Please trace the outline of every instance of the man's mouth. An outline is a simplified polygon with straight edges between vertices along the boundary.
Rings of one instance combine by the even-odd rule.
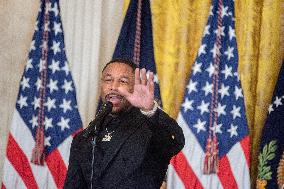
[[[109,94],[107,95],[106,96],[106,100],[112,102],[114,106],[118,104],[123,100],[123,96],[116,94]]]

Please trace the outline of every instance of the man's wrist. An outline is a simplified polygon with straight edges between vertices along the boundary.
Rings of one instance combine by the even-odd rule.
[[[140,109],[141,113],[147,116],[148,117],[150,117],[154,115],[158,108],[158,103],[155,101],[153,101],[153,108],[150,110],[144,110]]]

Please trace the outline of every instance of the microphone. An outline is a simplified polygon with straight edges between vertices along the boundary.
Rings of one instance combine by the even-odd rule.
[[[112,110],[113,105],[112,102],[108,101],[107,101],[102,104],[102,108],[98,111],[94,120],[90,122],[87,128],[84,132],[83,136],[87,138],[91,136],[93,137],[97,137],[101,129],[102,128],[100,128],[105,118]]]

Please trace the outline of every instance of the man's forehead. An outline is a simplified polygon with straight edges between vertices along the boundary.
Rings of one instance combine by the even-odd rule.
[[[133,68],[127,64],[119,62],[114,62],[106,66],[104,70],[103,69],[103,74],[109,74],[111,72],[122,73],[120,74],[125,73],[133,73]]]

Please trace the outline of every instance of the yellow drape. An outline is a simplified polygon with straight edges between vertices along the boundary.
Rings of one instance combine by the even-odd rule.
[[[248,123],[250,131],[251,141],[251,176],[252,188],[254,188],[257,169],[257,164],[258,146],[262,130],[266,117],[268,105],[270,104],[273,92],[284,54],[284,0],[235,0],[236,29],[239,57],[239,72],[244,93]],[[211,0],[204,0],[200,1],[192,0],[151,0],[155,57],[160,84],[164,110],[174,117],[178,114],[183,97],[185,87],[188,82],[191,67],[194,62],[200,44],[203,31],[208,18]],[[125,8],[130,0],[126,0]]]

